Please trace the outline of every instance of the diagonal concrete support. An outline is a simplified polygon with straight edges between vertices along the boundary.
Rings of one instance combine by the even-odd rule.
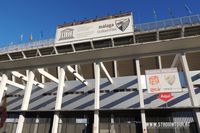
[[[20,78],[25,81],[28,81],[28,77],[16,71],[12,71],[11,74],[12,74],[16,77]],[[44,88],[44,85],[34,80],[33,83],[35,85],[41,88]]]
[[[72,68],[72,67],[68,65],[67,67],[68,71],[72,73],[72,75],[73,73],[76,78],[87,86],[88,84],[88,82],[79,74],[73,69],[75,68]]]
[[[110,75],[102,62],[100,62],[100,65],[102,69],[107,77],[107,78],[112,85],[113,83],[113,81]]]
[[[180,56],[180,54],[176,54],[172,63],[171,68],[176,67],[178,63]]]
[[[58,83],[59,83],[59,80],[55,77],[47,72],[42,68],[39,68],[38,71],[39,73],[53,81],[53,82]]]
[[[189,68],[188,63],[186,57],[185,53],[184,55],[183,53],[180,57],[182,65],[185,75],[186,80],[188,87],[188,89],[192,105],[192,106],[197,107],[199,106],[199,103],[198,103],[194,88],[192,80],[189,72]],[[195,109],[194,111],[195,119],[199,133],[200,131],[200,111]]]
[[[7,84],[8,84],[15,87],[22,89],[25,89],[25,86],[18,83],[14,82],[10,80],[7,80]],[[1,77],[0,79],[1,81]]]

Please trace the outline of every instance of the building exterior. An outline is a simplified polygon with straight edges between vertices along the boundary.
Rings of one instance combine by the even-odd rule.
[[[8,116],[0,132],[13,133],[122,133],[198,133],[200,130],[200,61],[199,63],[200,55],[200,15],[189,16],[185,17],[143,24],[134,25],[132,17],[132,13],[125,13],[116,15],[73,23],[58,25],[55,39],[44,40],[32,42],[25,44],[11,46],[0,49],[0,70],[1,74],[0,91],[0,98],[1,102],[7,100],[6,105]],[[152,69],[156,78],[157,71],[169,74],[174,72],[177,76],[169,76],[164,78],[172,84],[176,81],[178,85],[175,89],[172,87],[166,91],[162,91],[153,88],[154,92],[150,92],[147,80],[157,83],[160,79],[154,78],[147,78],[149,73],[152,74]],[[160,84],[166,89],[166,85]]]

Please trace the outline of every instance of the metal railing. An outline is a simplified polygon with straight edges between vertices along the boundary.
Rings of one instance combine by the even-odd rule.
[[[160,21],[153,22],[140,24],[136,24],[134,27],[135,32],[141,32],[155,30],[162,29],[173,28],[177,27],[181,27],[185,25],[191,25],[200,24],[200,16],[199,14],[197,15],[187,16],[179,18],[168,19]]]
[[[19,51],[23,50],[32,49],[40,47],[40,48],[45,47],[52,46],[54,44],[54,40],[56,39],[52,38],[51,39],[43,40],[36,41],[30,42],[19,44],[11,44],[5,47],[0,48],[0,53],[5,53],[13,51]]]
[[[187,17],[176,18],[159,21],[147,23],[140,24],[136,24],[134,27],[134,31],[137,32],[146,32],[154,30],[165,29],[170,28],[181,27],[185,25],[189,25],[200,24],[200,15],[198,14],[199,15],[185,16]],[[55,39],[53,38],[50,39],[37,41],[36,41],[19,44],[11,44],[7,46],[0,48],[0,52],[1,54],[3,53],[15,51],[20,51],[29,49],[42,47],[46,47],[54,45],[54,43]]]

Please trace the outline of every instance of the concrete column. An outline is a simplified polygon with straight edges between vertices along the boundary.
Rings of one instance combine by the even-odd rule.
[[[99,116],[100,100],[100,65],[99,63],[95,63],[94,65],[95,67],[94,71],[95,69],[95,92],[94,107],[95,110],[94,115],[94,122],[93,129],[93,133],[99,133]]]
[[[159,41],[160,39],[159,35],[159,31],[157,31],[156,34],[156,40]]]
[[[41,82],[44,83],[45,83],[45,76],[43,75],[41,75]]]
[[[33,133],[37,133],[38,128],[39,124],[39,120],[38,115],[35,121],[34,130],[33,128]]]
[[[13,75],[12,74],[11,78],[14,83],[16,81],[16,77]]]
[[[199,106],[195,92],[192,80],[189,72],[189,68],[185,54],[182,54],[181,57],[181,61],[182,65],[185,75],[188,87],[188,89],[192,105],[192,106],[196,107]],[[200,114],[199,110],[194,109],[196,110],[194,110],[195,120],[197,124],[198,131],[200,132]]]
[[[162,69],[162,63],[161,56],[156,57],[158,58],[158,63],[159,69]]]
[[[27,110],[28,110],[28,107],[30,99],[32,88],[35,75],[34,75],[33,71],[30,70],[28,73],[28,80],[26,85],[25,90],[24,96],[21,109],[22,111]],[[21,133],[22,131],[25,118],[23,114],[20,114],[17,126],[16,133]]]
[[[78,65],[75,65],[75,70],[78,74],[79,71],[78,70]],[[76,77],[75,80],[78,80]]]
[[[59,80],[57,93],[55,106],[55,110],[61,110],[62,100],[63,94],[63,90],[65,83],[64,85],[65,75],[65,71],[63,67],[60,67],[60,71]],[[53,122],[52,133],[57,133],[58,129],[59,117],[59,113],[55,113],[54,115]]]
[[[138,83],[138,87],[140,102],[140,108],[144,108],[144,100],[142,86],[141,79],[141,75],[140,64],[139,59],[136,59],[136,67],[137,75]],[[142,128],[143,133],[147,133],[147,129],[146,118],[145,111],[143,110],[141,110],[141,114]]]
[[[115,60],[113,61],[114,69],[114,76],[117,77],[118,77],[118,72],[117,65],[117,61]]]
[[[4,93],[6,85],[8,79],[6,75],[4,74],[3,73],[0,85],[0,103],[1,103]]]

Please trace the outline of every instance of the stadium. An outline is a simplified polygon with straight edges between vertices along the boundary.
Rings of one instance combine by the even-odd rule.
[[[75,22],[62,24],[57,26],[55,38],[37,41],[31,41],[27,43],[0,48],[0,70],[1,74],[0,91],[0,98],[2,105],[0,109],[1,113],[0,132],[3,133],[115,133],[196,133],[200,132],[200,64],[200,15],[195,15],[141,24],[134,25],[134,21],[131,13],[122,13],[114,15]]]

